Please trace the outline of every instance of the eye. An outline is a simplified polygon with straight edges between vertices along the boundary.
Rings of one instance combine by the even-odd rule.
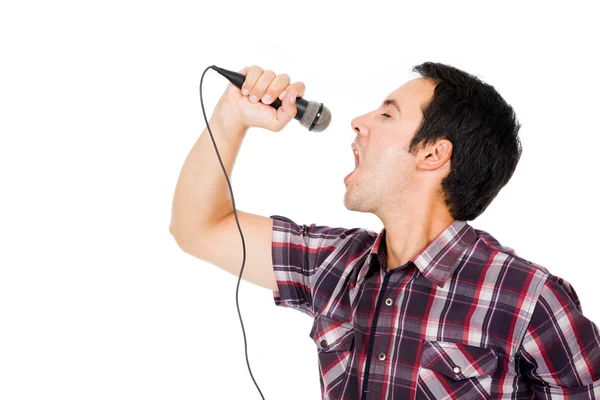
[[[386,118],[391,118],[391,116],[386,113],[382,113],[384,114],[380,114]]]

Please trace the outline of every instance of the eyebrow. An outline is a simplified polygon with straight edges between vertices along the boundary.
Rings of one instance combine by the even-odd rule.
[[[385,99],[382,104],[382,107],[385,107],[391,105],[397,110],[399,114],[402,114],[400,108],[395,99]]]

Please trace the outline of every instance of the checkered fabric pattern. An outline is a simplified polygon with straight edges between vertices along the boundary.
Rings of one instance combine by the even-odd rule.
[[[386,261],[385,228],[379,233],[360,228],[345,228],[298,224],[286,217],[273,215],[272,256],[278,288],[273,294],[274,304],[295,309],[310,316],[313,321],[309,336],[315,343],[318,359],[322,400],[464,399],[600,399],[600,336],[597,326],[584,316],[575,291],[568,282],[550,273],[546,268],[519,257],[512,249],[503,246],[487,232],[473,228],[465,221],[454,221],[436,239],[404,265],[388,271]]]

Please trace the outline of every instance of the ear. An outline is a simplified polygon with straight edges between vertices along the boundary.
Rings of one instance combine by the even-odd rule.
[[[434,170],[442,168],[451,158],[453,147],[452,143],[446,139],[441,139],[424,147],[419,152],[419,160],[417,165],[420,169],[429,170]]]

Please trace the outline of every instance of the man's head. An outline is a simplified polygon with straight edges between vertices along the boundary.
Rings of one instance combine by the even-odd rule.
[[[358,135],[355,142],[359,155],[359,165],[347,182],[344,204],[350,210],[374,213],[382,219],[418,211],[420,207],[445,207],[454,220],[473,220],[483,212],[514,173],[522,152],[518,134],[520,127],[513,110],[494,89],[474,76],[448,65],[427,62],[412,68],[422,77],[407,82],[386,97],[379,108],[354,119],[351,124]]]

